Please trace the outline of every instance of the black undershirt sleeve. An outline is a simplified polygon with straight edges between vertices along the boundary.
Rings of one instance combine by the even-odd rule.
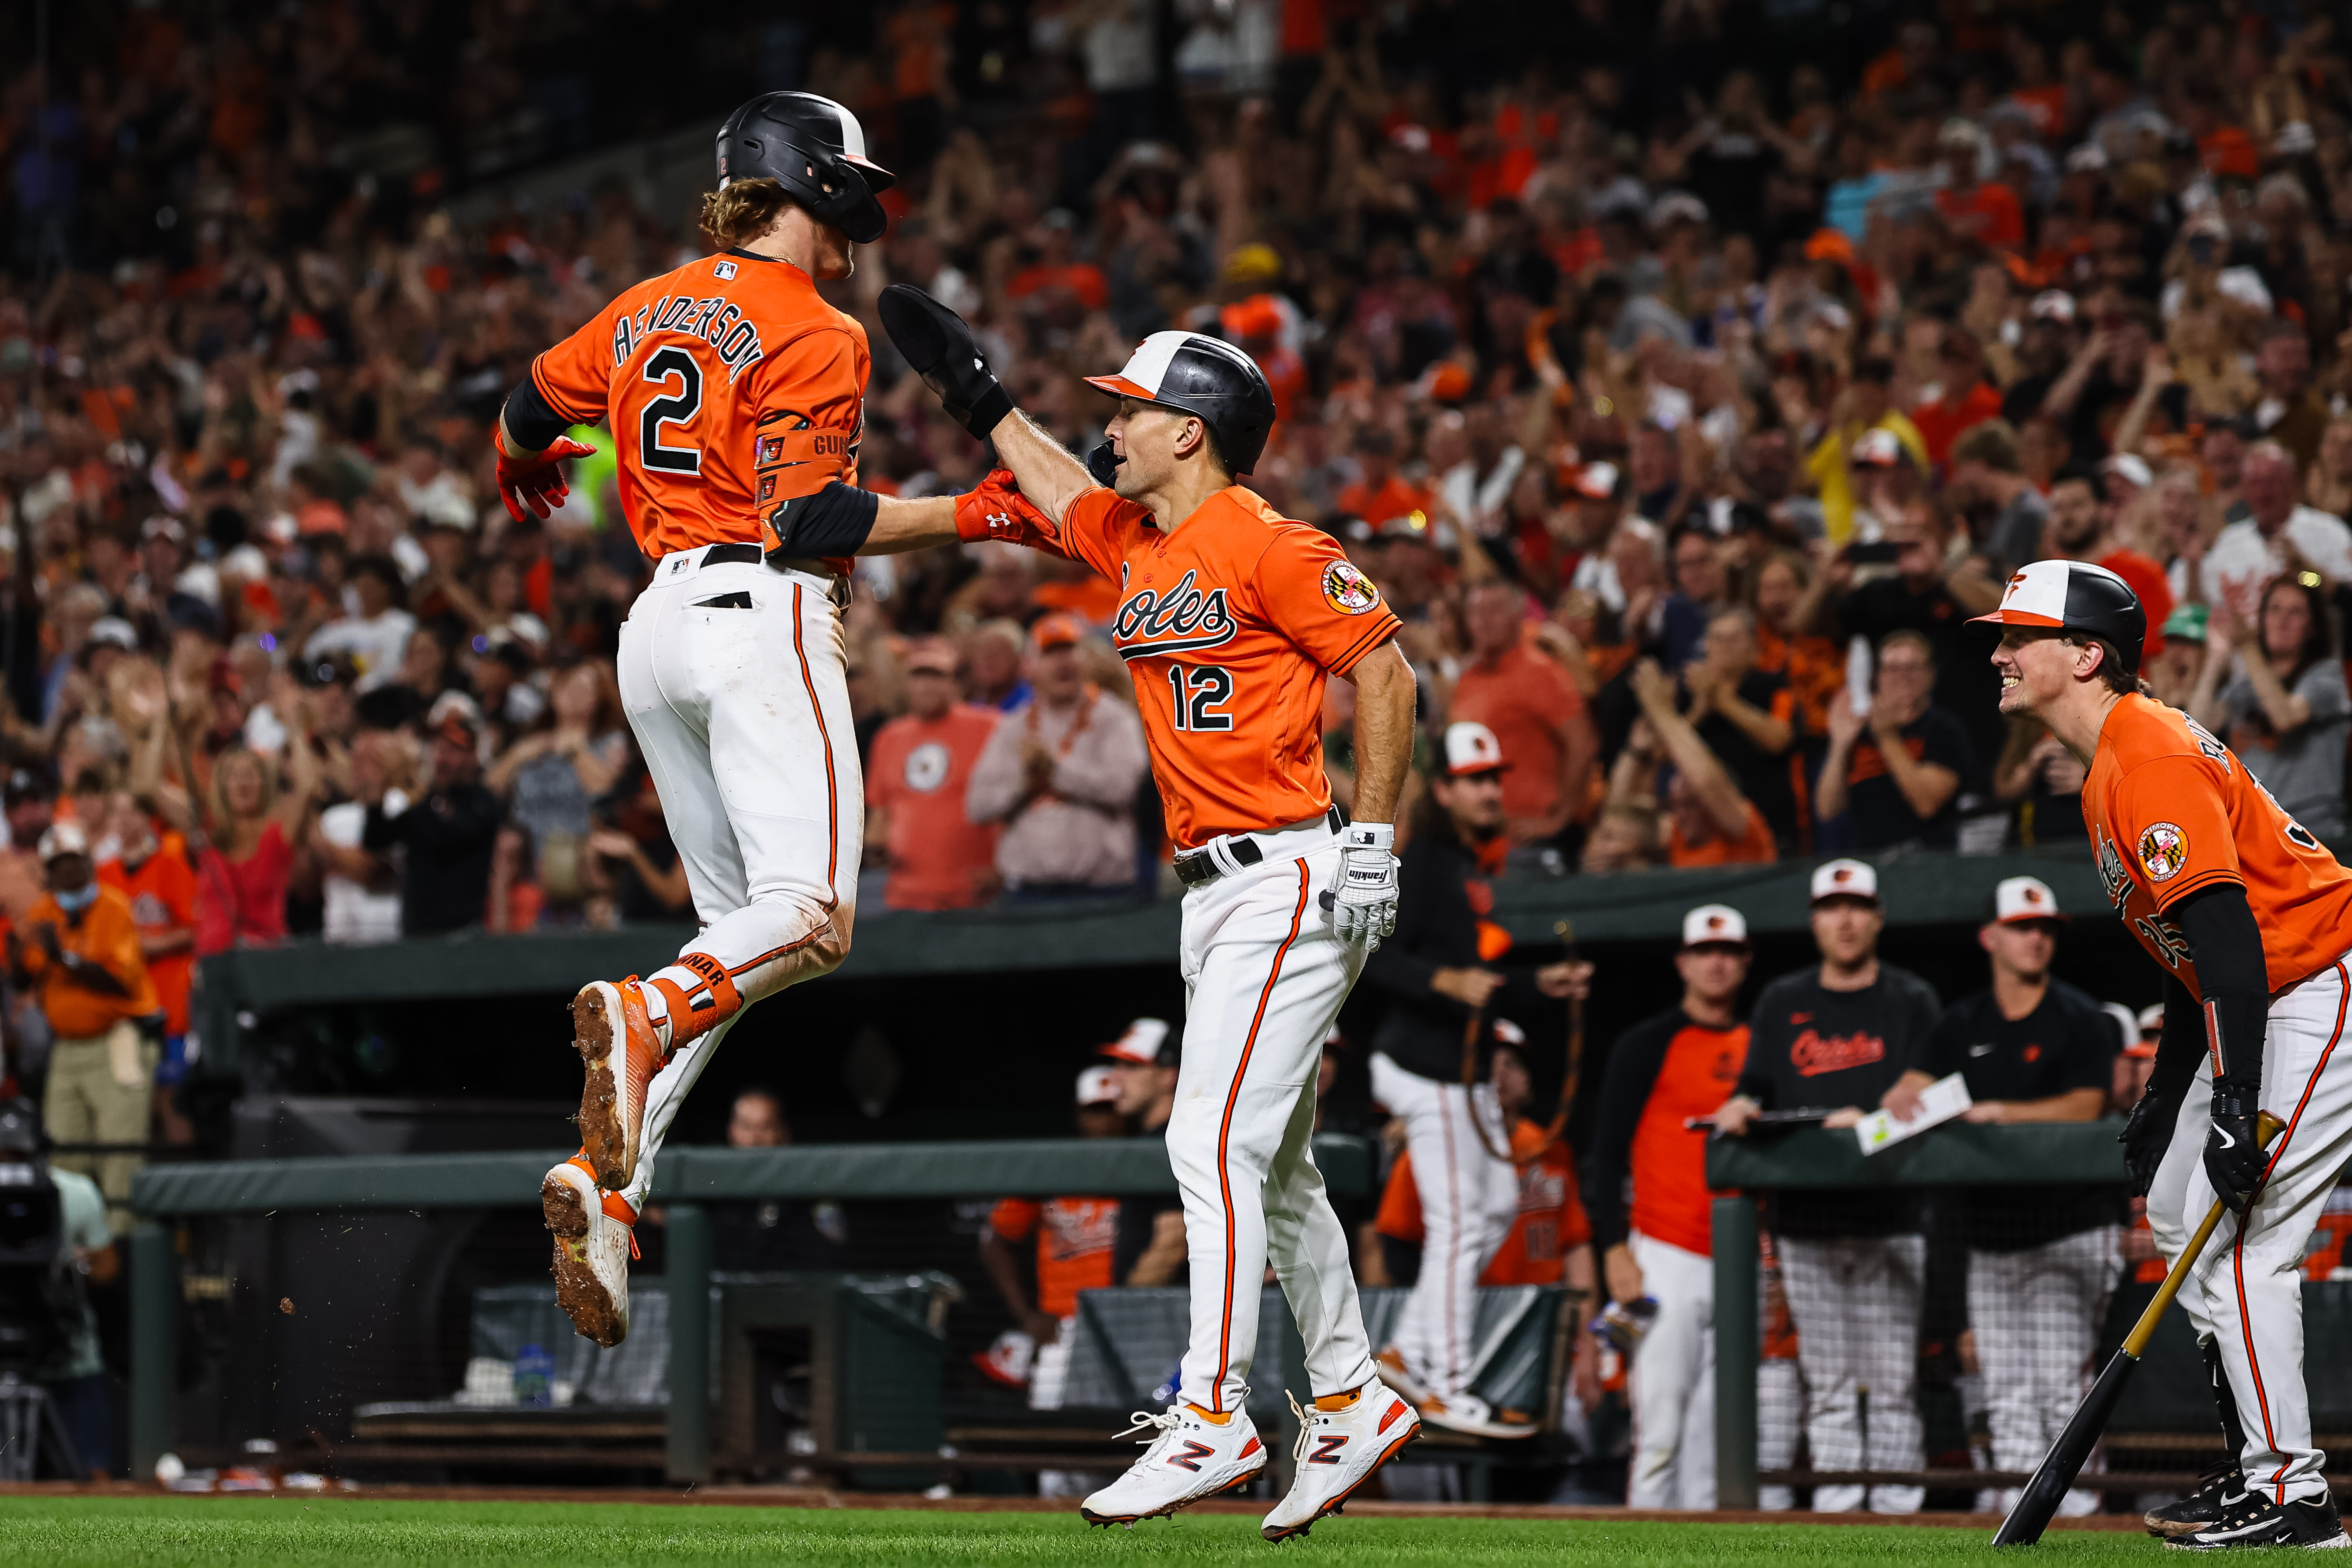
[[[504,406],[504,424],[518,450],[537,453],[562,436],[572,423],[557,414],[544,398],[531,377],[527,375],[510,391]]]
[[[2216,1057],[2215,1076],[2248,1085],[2260,1083],[2270,991],[2261,932],[2241,884],[2221,883],[2197,891],[2166,911],[2188,938],[2198,971],[2200,1016],[2194,1022],[2194,1046],[2213,1050]],[[2168,1077],[2181,1070],[2177,1060],[2168,1061],[2168,1051],[2179,1058],[2173,1006],[2168,1004],[2157,1074]],[[2193,1054],[2186,1071],[2193,1074]]]

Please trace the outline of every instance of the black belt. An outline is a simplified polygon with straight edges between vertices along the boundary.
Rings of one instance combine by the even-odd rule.
[[[1173,868],[1180,881],[1189,888],[1202,885],[1224,874],[1224,869],[1205,848],[1178,855],[1173,858]],[[1255,866],[1264,860],[1265,853],[1254,837],[1234,837],[1227,850],[1233,861],[1243,867]],[[1343,825],[1343,816],[1336,805],[1327,810],[1326,821],[1329,829],[1336,834]]]
[[[764,560],[764,552],[759,544],[749,542],[731,542],[709,546],[701,559],[701,564],[708,566],[724,563],[759,564]]]
[[[849,596],[848,579],[832,572],[820,562],[771,554],[755,543],[737,542],[706,547],[699,563],[706,566],[726,563],[766,564],[778,571],[797,571],[828,579],[832,584],[832,596],[836,605],[846,605]]]

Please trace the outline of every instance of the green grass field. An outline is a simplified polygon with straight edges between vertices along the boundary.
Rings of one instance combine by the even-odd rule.
[[[856,1565],[1237,1563],[1343,1554],[1349,1568],[1582,1563],[1701,1568],[1752,1557],[1807,1568],[1992,1561],[1989,1531],[1904,1527],[1372,1518],[1327,1520],[1307,1541],[1273,1547],[1257,1538],[1255,1517],[1192,1514],[1119,1531],[1087,1531],[1073,1517],[1051,1514],[346,1500],[80,1499],[0,1496],[0,1537],[12,1562],[58,1568],[72,1565],[330,1565],[333,1568],[478,1563],[510,1568],[637,1568],[638,1564],[840,1563]],[[2140,1534],[2053,1532],[2029,1561],[2068,1565],[2153,1560],[2158,1546]]]

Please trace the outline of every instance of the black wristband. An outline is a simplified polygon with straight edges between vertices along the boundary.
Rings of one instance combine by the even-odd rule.
[[[965,420],[965,427],[975,439],[987,441],[995,426],[1013,412],[1014,405],[1009,393],[1001,383],[992,381],[988,389],[969,412]]]

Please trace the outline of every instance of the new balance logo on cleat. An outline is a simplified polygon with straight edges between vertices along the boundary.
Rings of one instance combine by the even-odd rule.
[[[1187,1439],[1184,1443],[1184,1453],[1171,1455],[1168,1460],[1170,1464],[1197,1472],[1201,1469],[1201,1460],[1213,1457],[1215,1451],[1212,1446]]]
[[[1328,1435],[1318,1437],[1316,1444],[1316,1450],[1310,1457],[1308,1462],[1312,1463],[1334,1465],[1340,1463],[1340,1450],[1346,1447],[1349,1439],[1346,1435]]]

